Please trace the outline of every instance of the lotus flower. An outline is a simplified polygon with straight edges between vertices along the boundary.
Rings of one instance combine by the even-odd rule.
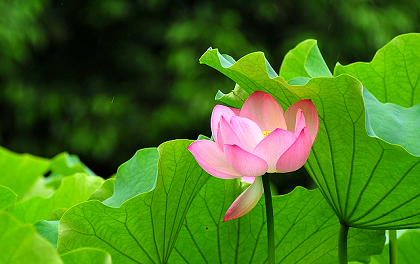
[[[317,136],[319,124],[318,113],[311,100],[302,100],[295,103],[284,113],[279,103],[271,95],[257,90],[248,98],[241,109],[231,108],[220,105],[215,105],[211,119],[211,128],[214,141],[208,140],[198,140],[189,145],[188,149],[194,156],[200,166],[211,175],[223,179],[243,178],[241,179],[252,184],[235,200],[226,213],[223,221],[234,219],[242,216],[252,210],[262,196],[263,188],[261,176],[267,172],[272,173],[276,172],[283,173],[294,171],[302,167],[308,158],[312,146]]]

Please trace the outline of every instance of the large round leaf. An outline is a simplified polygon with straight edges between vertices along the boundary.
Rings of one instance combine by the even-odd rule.
[[[307,163],[306,167],[334,211],[343,222],[351,226],[365,228],[388,229],[393,228],[397,229],[420,226],[420,182],[418,178],[420,171],[420,158],[412,156],[401,147],[387,143],[380,139],[368,136],[365,127],[365,111],[362,93],[363,85],[356,79],[348,75],[342,75],[332,78],[312,78],[306,85],[288,85],[282,77],[273,77],[263,53],[254,53],[246,56],[234,63],[229,64],[220,62],[220,57],[218,50],[208,50],[202,57],[200,61],[213,67],[232,79],[249,93],[260,90],[270,93],[286,108],[299,99],[311,99],[317,108],[320,116],[320,125],[318,137],[314,145]]]

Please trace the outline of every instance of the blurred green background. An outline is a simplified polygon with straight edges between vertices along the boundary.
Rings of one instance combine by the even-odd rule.
[[[227,1],[216,0],[184,1],[156,0],[143,1],[115,0],[2,0],[0,7],[0,145],[17,152],[26,152],[45,157],[51,157],[63,151],[78,155],[84,163],[99,175],[107,177],[116,172],[119,165],[130,158],[140,148],[156,146],[165,141],[178,138],[195,139],[201,133],[210,136],[210,117],[217,89],[227,93],[234,87],[234,83],[210,67],[198,63],[199,57],[211,46],[238,59],[251,52],[262,51],[277,72],[285,54],[303,40],[310,38],[317,39],[321,52],[331,70],[336,62],[346,64],[357,61],[370,61],[377,50],[398,34],[420,31],[420,0],[390,0],[318,1],[292,0],[274,1],[270,0],[252,1],[237,0]]]

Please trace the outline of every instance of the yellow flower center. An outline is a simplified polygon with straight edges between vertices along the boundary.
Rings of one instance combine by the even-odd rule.
[[[262,132],[264,136],[265,137],[273,131],[262,131]]]

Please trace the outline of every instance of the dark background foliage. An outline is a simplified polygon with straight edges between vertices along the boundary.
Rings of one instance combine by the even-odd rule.
[[[210,135],[209,121],[212,108],[216,103],[213,99],[218,89],[226,93],[234,88],[234,83],[213,69],[198,63],[199,57],[211,46],[238,59],[251,52],[262,50],[277,72],[285,54],[300,42],[308,38],[317,39],[322,54],[331,70],[336,62],[346,64],[357,61],[370,61],[376,51],[398,34],[420,31],[420,2],[416,0],[388,1],[370,0],[342,1],[269,0],[253,1],[235,0],[231,1],[107,0],[17,0],[4,0],[0,7],[0,145],[17,152],[26,152],[50,158],[64,150],[75,154],[99,175],[107,177],[116,172],[117,167],[132,156],[140,148],[156,146],[165,141],[178,138],[195,139],[200,133]],[[293,176],[287,175],[281,184],[286,191],[293,187],[294,177],[299,177],[300,184],[307,185],[311,183],[306,176]]]

